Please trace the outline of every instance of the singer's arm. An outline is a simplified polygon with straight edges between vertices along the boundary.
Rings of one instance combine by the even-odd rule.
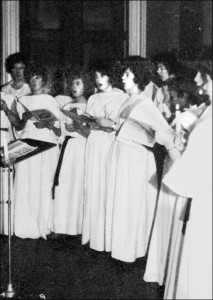
[[[173,161],[177,160],[181,155],[181,153],[176,146],[174,141],[174,137],[170,132],[166,133],[165,131],[156,131],[155,136],[155,138],[156,142],[164,146],[166,149],[168,153],[168,154]]]
[[[0,109],[4,111],[5,114],[9,120],[12,126],[14,126],[16,130],[22,130],[24,127],[26,123],[25,121],[21,120],[20,119],[17,113],[13,111],[12,107],[11,109],[11,111],[8,107],[5,101],[3,100],[1,100],[1,102]]]

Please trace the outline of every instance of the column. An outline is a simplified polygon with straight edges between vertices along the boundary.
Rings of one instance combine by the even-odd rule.
[[[139,55],[143,57],[146,57],[146,19],[147,5],[147,1],[139,1],[135,0],[137,1],[129,1],[129,55]]]
[[[10,0],[8,1],[1,1],[2,9],[2,50],[1,59],[2,73],[1,84],[8,82],[11,78],[9,74],[7,73],[6,73],[4,65],[6,57],[11,54],[17,52],[19,52],[19,1],[16,1]]]

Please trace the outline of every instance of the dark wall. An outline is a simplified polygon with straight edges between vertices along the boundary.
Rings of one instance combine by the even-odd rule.
[[[172,49],[176,49],[182,60],[193,61],[197,59],[201,51],[206,47],[212,47],[212,1],[162,1],[147,1],[147,56],[150,57],[159,51],[167,51]]]
[[[124,57],[124,40],[126,36],[124,33],[124,1],[60,1],[46,1],[42,0],[32,1],[27,1],[22,0],[20,3],[20,49],[32,58],[37,56],[41,63],[53,68],[62,67],[68,67],[74,64],[79,64],[87,67],[92,59],[97,58],[115,59]]]

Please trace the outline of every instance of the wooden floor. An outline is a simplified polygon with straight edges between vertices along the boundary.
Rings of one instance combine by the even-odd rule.
[[[70,236],[61,235],[57,236],[49,236],[47,240],[41,239],[22,239],[12,236],[12,285],[15,292],[14,299],[38,299],[42,298],[51,299],[163,299],[163,289],[157,283],[147,283],[143,281],[143,276],[145,268],[146,258],[142,258],[131,264],[123,263],[111,258],[110,254],[103,252],[97,252],[92,250],[87,246],[81,246],[81,236]],[[8,238],[5,236],[1,236],[1,267],[0,271],[1,287],[0,293],[7,291],[8,279]]]

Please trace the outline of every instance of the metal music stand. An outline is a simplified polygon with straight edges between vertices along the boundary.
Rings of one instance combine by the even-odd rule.
[[[8,202],[7,200],[8,208],[8,282],[7,291],[2,293],[0,296],[7,298],[13,298],[15,294],[12,284],[11,261],[12,263],[11,256],[11,220],[12,222],[11,213],[11,178],[10,173],[12,169],[11,168],[13,165],[28,158],[38,154],[51,148],[56,146],[56,144],[42,141],[38,140],[28,139],[20,139],[9,143],[8,148],[9,158],[5,162],[5,156],[4,152],[3,147],[0,149],[1,153],[1,157],[0,166],[6,168],[8,173]]]

